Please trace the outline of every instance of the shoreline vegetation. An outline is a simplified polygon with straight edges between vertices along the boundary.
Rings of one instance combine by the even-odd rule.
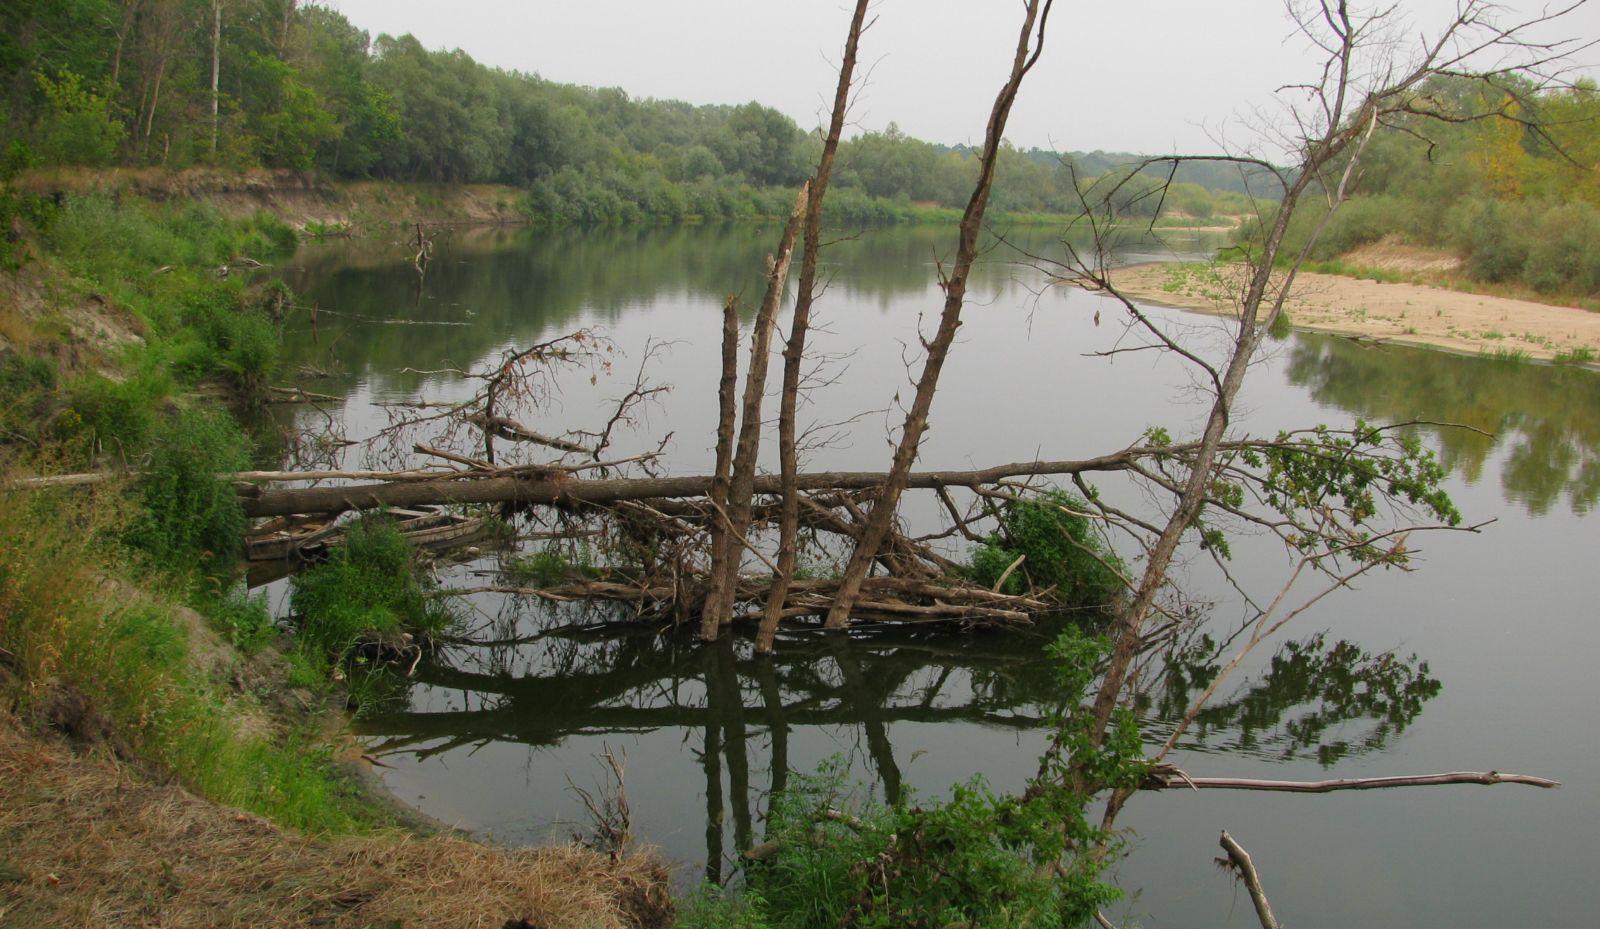
[[[5,191],[12,230],[0,289],[0,414],[10,474],[89,469],[116,461],[145,462],[139,481],[47,493],[0,489],[0,722],[8,727],[1,765],[50,781],[80,763],[163,787],[162,802],[220,822],[257,822],[254,849],[303,842],[327,856],[354,840],[401,855],[416,828],[356,773],[362,762],[346,733],[344,704],[383,699],[383,684],[355,673],[364,655],[390,641],[437,632],[444,620],[411,606],[421,601],[403,549],[381,539],[356,562],[334,562],[318,587],[307,581],[293,629],[284,629],[228,578],[227,557],[243,519],[232,490],[212,475],[273,460],[272,440],[241,429],[274,376],[281,308],[291,296],[237,262],[244,256],[273,261],[319,223],[406,226],[423,210],[431,222],[509,222],[500,187],[366,182],[331,185],[270,174],[120,172],[104,178],[76,171],[73,187],[14,185]],[[1117,282],[1139,298],[1214,312],[1218,280],[1208,266],[1166,264],[1123,269]],[[44,820],[14,818],[0,823],[10,851],[1,863],[30,889],[17,912],[60,914],[31,892],[57,872],[39,864],[58,843]],[[661,868],[645,851],[537,873],[582,876],[565,899],[605,883]],[[1540,331],[1510,324],[1500,345],[1533,356],[1575,356],[1598,340]],[[1429,299],[1480,300],[1453,291],[1313,275],[1302,287],[1307,300],[1325,299],[1327,287],[1371,286],[1389,296],[1424,291]],[[530,895],[520,911],[544,925],[617,924],[589,912],[574,924]],[[1431,330],[1395,335],[1380,330],[1395,325],[1369,306],[1361,334],[1424,342]],[[565,851],[504,852],[472,845],[509,868]],[[1511,300],[1517,310],[1600,323],[1598,315]],[[1321,322],[1312,307],[1291,308],[1297,324],[1319,328],[1351,325],[1336,312]],[[382,612],[348,616],[335,608],[350,591]],[[104,814],[138,818],[155,815],[124,804]],[[1456,317],[1434,311],[1447,335]]]
[[[238,217],[211,203],[175,197],[37,196],[3,187],[8,229],[0,278],[0,919],[44,926],[155,912],[164,926],[213,925],[238,917],[280,925],[444,924],[467,912],[494,925],[521,920],[548,927],[667,926],[672,912],[664,864],[646,849],[619,855],[577,847],[514,851],[432,833],[376,785],[348,728],[348,714],[393,695],[370,670],[391,643],[425,642],[448,619],[426,599],[405,540],[378,520],[325,564],[295,578],[296,616],[283,625],[243,586],[235,567],[245,521],[234,487],[214,477],[218,470],[278,460],[280,437],[248,431],[275,378],[286,292],[267,275],[252,273],[295,247],[296,232],[258,204],[238,203]],[[25,490],[9,480],[17,475],[132,465],[139,474],[91,489]]]

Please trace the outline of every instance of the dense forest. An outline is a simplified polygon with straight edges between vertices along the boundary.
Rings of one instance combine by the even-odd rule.
[[[0,82],[6,102],[0,134],[12,139],[4,156],[13,170],[47,165],[271,168],[320,171],[332,177],[514,184],[528,189],[530,212],[552,222],[595,223],[643,218],[730,217],[782,214],[821,146],[815,132],[759,102],[728,106],[633,98],[620,90],[573,86],[484,66],[461,51],[428,50],[415,36],[369,36],[335,11],[296,0],[17,0],[0,9]],[[892,125],[845,142],[832,215],[867,220],[893,220],[932,207],[961,208],[977,173],[974,151],[911,139]],[[1071,155],[1007,147],[1002,153],[995,207],[1010,213],[1070,213],[1079,206],[1073,183],[1113,173],[1136,156],[1099,152]],[[1237,169],[1186,165],[1164,207],[1177,221],[1242,213],[1246,206]],[[1158,201],[1145,196],[1166,174],[1156,171],[1119,194],[1119,207],[1130,216],[1150,216]]]

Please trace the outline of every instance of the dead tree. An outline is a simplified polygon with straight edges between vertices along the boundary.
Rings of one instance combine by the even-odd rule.
[[[1128,604],[1111,629],[1114,650],[1094,701],[1094,739],[1103,737],[1115,706],[1124,698],[1137,643],[1175,555],[1212,497],[1237,395],[1266,335],[1282,315],[1297,274],[1337,209],[1350,194],[1367,143],[1378,128],[1401,115],[1416,113],[1420,89],[1432,76],[1469,74],[1486,81],[1517,72],[1535,71],[1558,60],[1568,43],[1536,43],[1527,38],[1529,30],[1564,15],[1575,6],[1510,25],[1496,22],[1496,8],[1484,0],[1466,0],[1449,24],[1414,50],[1408,63],[1397,38],[1394,7],[1371,13],[1354,12],[1345,0],[1322,0],[1314,5],[1290,7],[1298,30],[1327,55],[1319,81],[1288,89],[1303,94],[1311,104],[1290,108],[1292,149],[1299,160],[1288,169],[1253,156],[1227,155],[1211,159],[1258,168],[1278,180],[1282,196],[1264,224],[1264,234],[1242,252],[1247,274],[1242,290],[1234,295],[1231,350],[1222,364],[1211,365],[1185,349],[1117,287],[1102,253],[1087,257],[1069,250],[1064,277],[1114,298],[1155,347],[1175,350],[1200,369],[1214,396],[1188,474],[1175,486],[1174,502],[1161,530],[1147,549],[1144,570]],[[1325,570],[1342,548],[1331,532],[1309,547],[1290,581],[1321,571],[1342,585],[1349,579],[1340,572]],[[1294,253],[1285,253],[1290,222],[1303,203],[1320,194],[1327,210],[1309,237]],[[1275,628],[1300,610],[1288,607],[1285,589],[1261,611],[1259,631]],[[1403,535],[1390,553],[1376,553],[1357,570],[1403,562],[1406,553]],[[1473,63],[1488,53],[1500,56],[1489,71],[1472,71]],[[1182,163],[1191,157],[1173,156],[1151,162]],[[1113,799],[1110,817],[1126,794]]]
[[[775,574],[755,646],[759,652],[770,652],[797,561],[797,540],[800,502],[796,479],[798,468],[796,417],[802,369],[813,301],[816,295],[816,277],[819,258],[823,204],[843,129],[861,34],[865,31],[869,0],[858,0],[846,39],[831,118],[817,168],[811,180],[798,287],[789,336],[786,342],[778,427],[782,503]]]
[[[1108,737],[1117,708],[1127,704],[1139,690],[1136,660],[1170,568],[1184,541],[1205,531],[1202,514],[1228,512],[1225,493],[1239,460],[1228,452],[1236,396],[1271,327],[1281,318],[1300,267],[1359,177],[1362,156],[1373,133],[1396,119],[1430,113],[1423,96],[1427,81],[1438,76],[1470,77],[1489,82],[1514,73],[1540,73],[1577,43],[1533,41],[1529,31],[1571,13],[1580,3],[1508,25],[1498,21],[1501,10],[1486,0],[1463,0],[1449,24],[1407,51],[1395,7],[1369,12],[1355,10],[1344,0],[1322,0],[1289,8],[1299,31],[1325,55],[1317,80],[1285,89],[1309,102],[1288,107],[1287,148],[1295,158],[1287,168],[1255,155],[1169,156],[1134,165],[1127,179],[1154,165],[1176,166],[1191,160],[1214,160],[1254,169],[1277,181],[1280,197],[1262,216],[1260,232],[1238,250],[1245,270],[1227,322],[1231,344],[1225,359],[1214,365],[1189,348],[1119,289],[1109,266],[1109,207],[1085,200],[1084,221],[1094,234],[1094,250],[1085,254],[1067,243],[1067,259],[1049,265],[1053,277],[1109,296],[1126,311],[1129,330],[1144,335],[1144,343],[1114,351],[1171,351],[1193,365],[1212,396],[1204,427],[1181,466],[1147,478],[1170,497],[1169,509],[1143,545],[1144,567],[1111,627],[1112,649],[1096,688],[1085,731],[1092,750]],[[1376,568],[1405,567],[1412,552],[1405,527],[1375,533],[1365,528],[1365,504],[1343,511],[1335,489],[1284,471],[1275,480],[1274,494],[1298,496],[1310,523],[1282,537],[1295,560],[1283,587],[1260,601],[1245,595],[1253,613],[1235,653],[1191,706],[1151,761],[1159,766],[1219,686],[1250,651],[1331,592]],[[1305,242],[1291,251],[1287,236],[1295,213],[1319,198],[1326,211]],[[1492,774],[1383,779],[1368,786],[1501,781]],[[1121,808],[1138,787],[1109,790],[1101,824],[1110,831]],[[1432,529],[1453,526],[1458,516],[1444,499],[1414,496],[1439,521]],[[1091,774],[1073,758],[1058,769],[1080,790],[1099,792]],[[1325,585],[1296,602],[1291,591],[1313,575],[1324,579]],[[1329,784],[1284,784],[1256,789],[1303,790],[1339,789]],[[1058,739],[1041,766],[1040,779],[1066,749]],[[1340,468],[1362,468],[1362,450],[1352,448]],[[1259,896],[1263,926],[1277,925]],[[1245,786],[1240,780],[1218,779],[1205,786]],[[1550,781],[1517,778],[1515,782],[1551,786]]]
[[[714,535],[725,533],[730,541],[717,548],[722,560],[712,563],[711,574],[717,579],[702,613],[701,636],[706,639],[714,638],[720,626],[732,617],[733,591],[743,554],[742,544],[750,525],[750,509],[762,426],[761,409],[770,357],[771,336],[776,324],[777,309],[783,297],[795,241],[809,201],[809,183],[798,194],[793,211],[784,228],[776,253],[769,258],[766,290],[753,325],[749,367],[746,376],[737,442],[731,467],[726,504],[713,500],[713,505],[722,509],[720,522],[712,529]]]
[[[734,433],[736,419],[735,394],[737,384],[738,300],[731,295],[724,304],[718,401],[719,407],[714,472],[708,494],[709,502],[726,510],[732,466]],[[727,561],[732,540],[728,533],[719,529],[710,534],[710,562],[714,569],[709,572],[706,595],[707,602],[722,601],[721,589],[726,581],[719,567]],[[714,635],[721,619],[713,616],[709,631]],[[707,633],[707,624],[702,616],[702,638]]]
[[[847,624],[863,581],[871,570],[888,535],[925,431],[942,368],[961,322],[969,272],[978,252],[978,240],[993,184],[997,160],[1007,121],[1022,82],[1043,51],[1044,33],[1053,0],[1028,0],[1009,76],[997,96],[989,118],[979,162],[979,176],[960,222],[958,246],[950,273],[940,278],[945,300],[935,338],[924,343],[926,356],[885,483],[879,492],[846,567],[839,592],[827,616],[826,628],[841,629]]]

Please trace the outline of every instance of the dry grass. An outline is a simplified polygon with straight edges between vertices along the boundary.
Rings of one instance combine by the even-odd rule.
[[[665,869],[655,857],[637,854],[613,865],[607,857],[578,848],[503,850],[452,837],[417,838],[395,834],[324,842],[285,832],[257,818],[204,801],[175,786],[158,782],[103,754],[79,755],[61,741],[28,736],[9,713],[0,712],[0,925],[38,928],[97,925],[175,929],[226,927],[500,927],[516,925],[554,929],[670,925],[672,913]]]

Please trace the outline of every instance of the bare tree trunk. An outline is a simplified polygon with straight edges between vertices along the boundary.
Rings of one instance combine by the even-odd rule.
[[[121,24],[116,33],[116,41],[111,74],[111,83],[114,88],[118,85],[123,55],[127,39],[132,30],[142,0],[131,0],[124,5]]]
[[[223,0],[213,0],[212,5],[213,20],[212,27],[212,41],[210,98],[211,120],[210,153],[214,161],[217,152],[219,127],[219,92],[220,46]]]
[[[147,153],[150,139],[153,128],[153,122],[159,101],[159,96],[167,59],[163,58],[158,61],[153,87],[145,122],[143,149]]]
[[[838,630],[846,625],[862,585],[890,529],[928,421],[941,370],[961,321],[968,276],[977,252],[979,234],[992,187],[998,153],[1008,117],[1022,81],[1043,50],[1043,34],[1053,0],[1028,0],[1010,75],[996,98],[987,126],[977,182],[961,220],[959,244],[951,273],[941,281],[946,298],[936,336],[926,347],[927,355],[887,478],[843,576],[841,588],[829,612],[825,627]]]
[[[736,410],[738,321],[736,296],[729,295],[723,310],[723,332],[721,348],[721,373],[718,392],[719,411],[716,448],[716,460],[708,497],[711,504],[726,511],[732,463]],[[727,558],[731,539],[720,527],[711,533],[711,566],[705,603],[720,601],[723,576],[720,568]],[[707,610],[702,617],[701,636],[708,639],[716,635],[720,620]]]
[[[743,548],[740,543],[748,530],[751,518],[751,502],[762,423],[761,408],[778,305],[782,299],[795,243],[810,195],[808,182],[798,193],[793,211],[783,230],[777,252],[772,258],[767,277],[767,288],[753,326],[750,364],[746,377],[737,442],[730,479],[728,499],[718,531],[727,534],[729,541],[724,547],[722,562],[712,564],[712,573],[721,575],[716,598],[707,598],[702,617],[702,638],[713,638],[722,624],[731,621],[734,595]]]
[[[1277,921],[1263,888],[1252,858],[1246,850],[1227,832],[1222,831],[1220,841],[1220,845],[1226,852],[1231,863],[1246,886],[1256,910],[1259,922],[1263,929],[1281,929],[1281,924]]]
[[[798,287],[789,336],[784,349],[784,365],[779,418],[779,445],[782,492],[777,570],[756,641],[757,652],[770,652],[796,565],[799,506],[796,418],[799,386],[813,300],[821,234],[822,208],[842,132],[859,44],[870,0],[857,0],[843,55],[830,124],[818,166],[811,182]]]
[[[291,25],[298,6],[298,0],[286,0],[279,42],[279,59],[288,62],[288,48]]]

